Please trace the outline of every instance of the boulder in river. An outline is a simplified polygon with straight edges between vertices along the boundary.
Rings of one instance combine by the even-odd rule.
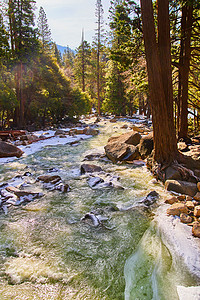
[[[185,181],[177,180],[166,180],[165,185],[166,190],[188,195],[193,197],[197,192],[197,185],[194,183]]]
[[[99,172],[103,171],[101,167],[93,164],[82,164],[81,167],[81,174],[90,173]]]
[[[98,130],[91,127],[86,127],[84,130],[84,134],[87,135],[92,135],[93,136],[98,135],[99,131]]]
[[[114,136],[108,139],[108,143],[115,143],[124,144],[124,143],[129,145],[133,145],[135,146],[139,144],[141,139],[141,135],[137,132],[130,132],[123,134],[119,136]]]
[[[148,207],[154,204],[159,198],[159,194],[155,191],[151,191],[145,198],[146,199],[141,200],[139,203],[144,205]]]
[[[141,135],[137,132],[129,132],[119,136],[115,136],[108,139],[108,144],[104,147],[106,154],[109,159],[115,163],[119,161],[131,161],[135,160],[140,159],[140,155],[137,147],[135,147],[139,144],[141,137]]]
[[[122,143],[114,142],[116,143],[109,143],[104,147],[107,156],[111,161],[115,163],[119,161],[130,161],[139,159],[140,157],[137,147],[124,143],[120,144]]]
[[[58,175],[42,175],[38,177],[37,180],[42,181],[44,184],[44,188],[45,188],[51,191],[57,190],[63,192],[68,192],[70,190],[70,186],[66,183],[63,183],[61,177]]]
[[[119,182],[119,177],[115,175],[109,173],[101,172],[99,173],[91,174],[89,177],[88,182],[89,186],[93,189],[97,189],[112,188],[123,190],[124,189],[122,185]]]
[[[43,182],[46,183],[50,183],[55,184],[59,182],[60,180],[61,182],[61,177],[58,175],[42,175],[37,178],[38,180]]]
[[[0,158],[8,157],[12,157],[16,156],[18,158],[22,156],[23,152],[22,150],[15,146],[11,144],[6,142],[0,141]]]

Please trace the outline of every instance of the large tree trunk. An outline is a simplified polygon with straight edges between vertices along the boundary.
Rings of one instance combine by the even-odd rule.
[[[143,28],[147,66],[151,105],[153,121],[154,141],[154,148],[155,152],[154,159],[162,165],[171,163],[175,160],[178,154],[173,115],[172,83],[171,76],[171,64],[169,26],[169,5],[168,0],[158,0],[158,44],[156,41],[156,37],[154,21],[152,0],[141,0],[141,5]]]
[[[184,5],[182,9],[181,35],[181,45],[179,65],[179,89],[178,93],[180,106],[179,129],[179,130],[178,134],[179,138],[187,138],[188,130],[188,85],[190,65],[191,49],[190,45],[191,43],[191,38],[193,19],[193,9],[192,0],[190,5]]]

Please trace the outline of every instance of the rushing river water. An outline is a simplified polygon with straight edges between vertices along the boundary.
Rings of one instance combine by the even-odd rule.
[[[59,175],[72,187],[69,193],[63,193],[43,190],[45,195],[41,198],[25,205],[18,207],[10,207],[7,216],[1,211],[0,218],[0,300],[16,299],[20,300],[79,299],[140,300],[161,299],[172,300],[179,299],[176,290],[177,285],[191,285],[195,283],[178,260],[173,264],[172,255],[162,242],[158,231],[152,223],[152,214],[140,208],[127,209],[145,197],[150,191],[155,190],[163,197],[165,196],[162,186],[153,183],[152,178],[145,166],[122,165],[122,164],[115,165],[108,161],[100,161],[92,162],[102,167],[104,171],[120,176],[120,182],[125,189],[108,189],[94,190],[89,187],[86,176],[80,176],[80,166],[88,150],[104,146],[108,138],[117,131],[121,133],[126,131],[120,130],[121,124],[101,123],[99,128],[101,133],[97,136],[83,141],[75,148],[69,145],[47,146],[42,151],[0,166],[0,176],[1,182],[7,182],[17,175],[21,175],[28,170],[32,175],[31,180],[53,168],[58,171],[53,173]],[[95,227],[88,223],[80,221],[83,216],[90,211],[97,211],[108,220],[103,221],[105,226]],[[30,188],[42,192],[42,186],[38,183],[33,183]],[[116,206],[121,210],[115,210]]]

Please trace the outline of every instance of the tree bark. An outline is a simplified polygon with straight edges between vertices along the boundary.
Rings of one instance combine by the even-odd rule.
[[[181,42],[182,48],[180,54],[180,62],[179,71],[180,75],[179,78],[180,82],[179,86],[180,108],[179,130],[178,134],[179,138],[187,138],[188,132],[188,84],[190,67],[191,49],[191,37],[193,21],[193,6],[192,2],[190,3],[192,4],[183,6],[182,11],[182,18],[183,20],[181,25],[182,25],[181,31],[182,31],[181,37],[182,41]]]
[[[170,50],[169,27],[169,5],[168,0],[158,0],[158,36],[159,34],[158,43],[156,41],[156,37],[154,21],[152,0],[141,0],[141,6],[143,29],[147,66],[150,93],[150,97],[152,112],[154,139],[154,151],[155,149],[154,159],[162,165],[171,163],[175,160],[178,154],[173,115],[172,87],[171,78],[171,59]]]

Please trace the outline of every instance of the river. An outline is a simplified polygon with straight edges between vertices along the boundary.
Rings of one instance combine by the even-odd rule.
[[[173,255],[162,241],[159,231],[152,222],[153,214],[136,206],[137,202],[144,198],[151,191],[156,190],[162,199],[166,196],[161,184],[156,184],[146,167],[126,164],[114,164],[106,160],[92,162],[102,167],[104,171],[120,177],[120,183],[125,189],[103,189],[97,190],[89,187],[86,176],[80,174],[80,167],[86,154],[90,150],[105,146],[109,137],[117,132],[124,133],[125,129],[120,129],[123,122],[113,124],[104,120],[99,124],[100,135],[82,141],[77,146],[63,145],[46,146],[40,151],[5,164],[0,165],[0,183],[9,182],[17,175],[22,175],[28,171],[31,175],[28,179],[31,183],[27,187],[44,193],[43,197],[27,204],[16,207],[10,207],[7,216],[1,211],[0,216],[0,300],[16,299],[21,300],[51,300],[71,299],[144,300],[157,299],[164,300],[179,299],[176,289],[177,285],[189,286],[197,284],[179,259],[174,260]],[[44,190],[41,184],[34,181],[39,175],[46,174],[49,170],[58,175],[71,186],[70,192],[66,193]],[[82,216],[91,211],[98,211],[105,219],[102,226],[95,227],[89,223],[81,221]]]

